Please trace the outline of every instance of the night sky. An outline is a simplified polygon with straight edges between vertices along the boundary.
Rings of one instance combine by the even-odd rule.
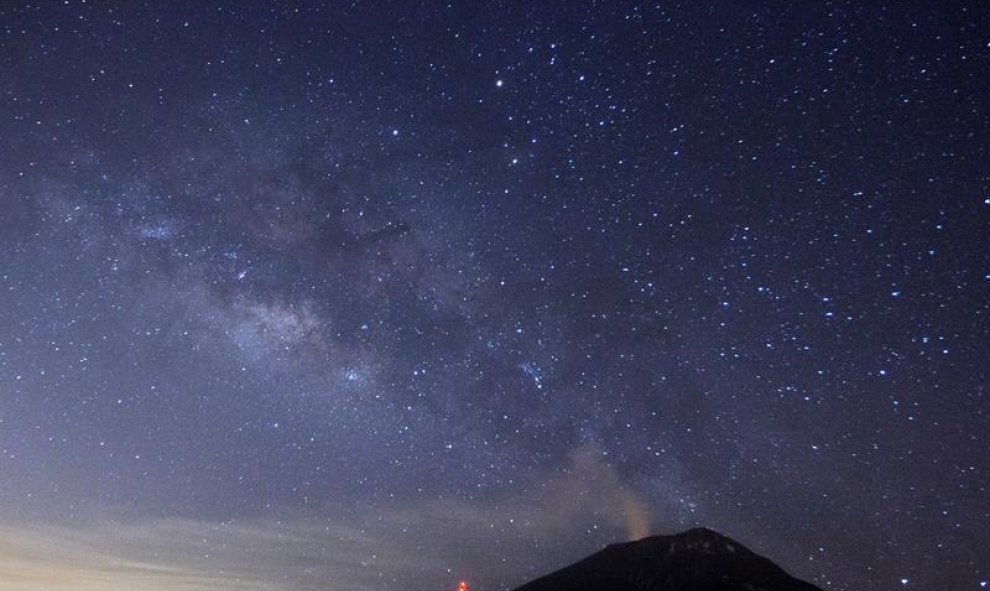
[[[7,2],[0,4],[0,583],[4,590],[452,590],[462,578],[476,591],[507,590],[613,542],[702,525],[719,530],[827,590],[990,588],[990,8],[983,2],[377,2]]]

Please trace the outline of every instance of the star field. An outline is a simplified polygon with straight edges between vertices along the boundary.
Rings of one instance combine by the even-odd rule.
[[[0,538],[0,587],[19,589],[169,589],[193,580],[203,589],[454,589],[464,577],[478,590],[509,589],[614,541],[702,525],[727,533],[823,589],[981,589],[990,585],[990,407],[987,402],[990,283],[990,11],[979,3],[503,3],[7,2],[0,10]]]

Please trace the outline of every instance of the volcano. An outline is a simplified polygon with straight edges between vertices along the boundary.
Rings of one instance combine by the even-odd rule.
[[[519,587],[514,591],[822,591],[819,587],[794,578],[768,559],[756,554],[734,540],[708,529],[695,528],[676,535],[648,537],[637,541],[612,545],[578,562]]]

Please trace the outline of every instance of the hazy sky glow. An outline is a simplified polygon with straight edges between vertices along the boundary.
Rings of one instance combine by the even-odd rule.
[[[475,591],[506,590],[617,540],[705,525],[738,539],[798,576],[833,590],[913,588],[975,590],[990,586],[990,419],[987,408],[990,163],[990,19],[983,3],[799,2],[795,3],[377,2],[69,2],[4,2],[0,7],[0,584],[2,590],[450,589],[466,578]]]
[[[600,460],[601,450],[585,447],[572,453],[565,476],[547,480],[518,495],[519,499],[498,504],[439,500],[365,507],[360,511],[327,506],[318,513],[305,510],[276,519],[252,518],[221,520],[118,518],[111,513],[67,526],[33,524],[3,527],[0,548],[0,580],[16,589],[49,591],[170,589],[185,590],[267,589],[347,589],[400,588],[410,580],[426,588],[447,588],[452,580],[484,578],[520,582],[543,573],[533,566],[533,552],[555,563],[566,559],[558,541],[573,536],[575,531],[602,532],[594,538],[609,536],[616,540],[645,535],[650,515],[643,499],[620,484],[615,474]]]

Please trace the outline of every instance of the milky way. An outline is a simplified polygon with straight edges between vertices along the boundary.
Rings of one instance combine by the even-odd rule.
[[[511,3],[69,2],[3,5],[0,22],[0,587],[18,589],[454,589],[464,577],[478,590],[508,589],[617,540],[702,525],[723,531],[825,589],[978,589],[990,586],[990,415],[987,398],[990,280],[990,12],[974,3]]]

